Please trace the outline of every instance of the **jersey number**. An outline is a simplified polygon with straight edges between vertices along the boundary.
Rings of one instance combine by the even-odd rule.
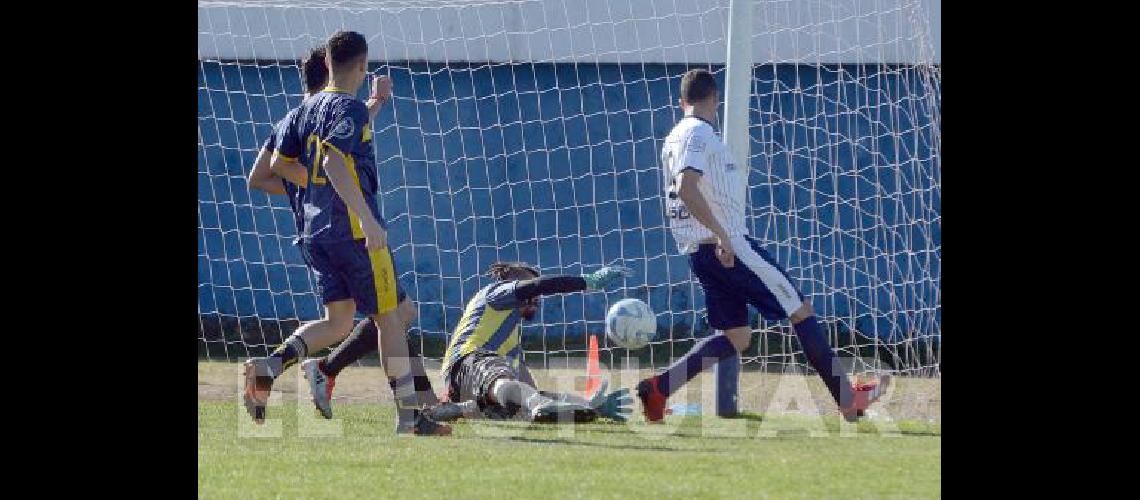
[[[670,186],[667,191],[666,204],[666,215],[671,218],[678,219],[687,219],[691,217],[690,213],[679,198],[678,188],[676,184],[676,177],[671,177],[669,181]],[[672,172],[673,154],[669,151],[666,158],[666,172]]]
[[[306,148],[309,157],[313,159],[311,179],[309,184],[316,185],[323,185],[327,184],[327,179],[320,175],[323,169],[324,149],[323,144],[317,134],[311,134],[306,141]]]

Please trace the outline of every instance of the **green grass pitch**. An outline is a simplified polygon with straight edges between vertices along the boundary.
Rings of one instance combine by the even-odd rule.
[[[894,420],[894,430],[885,430],[868,421],[840,429],[839,418],[749,414],[740,420],[711,417],[667,417],[665,425],[646,425],[637,413],[629,425],[604,422],[576,426],[530,425],[523,422],[461,422],[454,425],[455,435],[447,438],[415,438],[394,436],[394,407],[382,401],[378,383],[358,388],[361,400],[337,399],[337,419],[331,422],[318,419],[310,404],[297,401],[295,384],[281,384],[279,404],[270,407],[268,426],[253,427],[237,401],[237,364],[200,362],[198,416],[198,494],[200,498],[844,498],[940,498],[941,421]],[[346,385],[380,376],[375,368],[351,368],[341,375]]]

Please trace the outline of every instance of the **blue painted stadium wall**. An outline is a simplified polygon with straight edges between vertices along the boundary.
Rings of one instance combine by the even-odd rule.
[[[419,328],[428,335],[442,334],[457,323],[466,297],[488,282],[480,276],[490,262],[502,259],[536,262],[546,272],[578,273],[621,260],[639,272],[622,293],[577,295],[544,302],[542,327],[528,327],[551,336],[600,331],[606,304],[626,295],[646,299],[658,313],[660,325],[702,326],[703,297],[691,283],[686,259],[678,255],[663,221],[657,160],[659,143],[678,118],[676,89],[686,65],[547,64],[451,65],[408,63],[390,68],[397,100],[382,110],[373,124],[384,210],[402,284],[420,304]],[[853,65],[807,66],[757,66],[752,118],[751,225],[823,314],[864,333],[940,335],[940,167],[933,116],[940,120],[940,90],[931,92],[915,70]],[[295,66],[199,62],[199,314],[305,320],[319,317],[309,278],[290,239],[296,231],[284,200],[248,192],[243,180],[272,124],[300,101],[301,85]],[[712,67],[722,81],[722,67]]]

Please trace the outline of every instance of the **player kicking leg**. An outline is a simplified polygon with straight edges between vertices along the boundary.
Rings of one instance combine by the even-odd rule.
[[[833,353],[810,305],[796,289],[778,263],[747,234],[745,216],[748,167],[737,165],[711,123],[716,122],[719,94],[714,77],[707,70],[693,70],[685,73],[681,83],[681,105],[686,114],[666,138],[662,153],[670,228],[680,250],[689,256],[691,268],[705,292],[710,327],[721,331],[696,343],[690,351],[660,374],[639,382],[637,389],[647,421],[654,422],[663,418],[666,399],[705,368],[705,360],[719,361],[745,350],[751,342],[751,329],[748,324],[747,307],[751,303],[768,321],[790,319],[811,366],[819,373],[845,419],[854,420],[872,403],[878,399],[890,380],[852,387],[845,373],[836,369]]]

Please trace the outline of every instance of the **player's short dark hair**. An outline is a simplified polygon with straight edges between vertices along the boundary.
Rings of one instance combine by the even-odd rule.
[[[537,268],[523,262],[494,262],[488,269],[487,274],[496,280],[503,281],[514,279],[523,279],[521,272],[528,272],[537,277],[541,275]]]
[[[712,96],[713,92],[718,89],[715,78],[707,69],[694,69],[685,73],[682,78],[680,88],[680,94],[683,99],[690,103],[694,103],[701,102]]]
[[[311,49],[302,63],[301,70],[306,89],[310,94],[319,92],[325,87],[328,77],[328,70],[325,63],[325,46],[318,46]]]
[[[365,37],[358,32],[341,30],[334,33],[328,40],[326,44],[327,48],[327,56],[331,62],[331,66],[335,68],[343,67],[345,64],[356,62],[367,54],[368,47]]]

